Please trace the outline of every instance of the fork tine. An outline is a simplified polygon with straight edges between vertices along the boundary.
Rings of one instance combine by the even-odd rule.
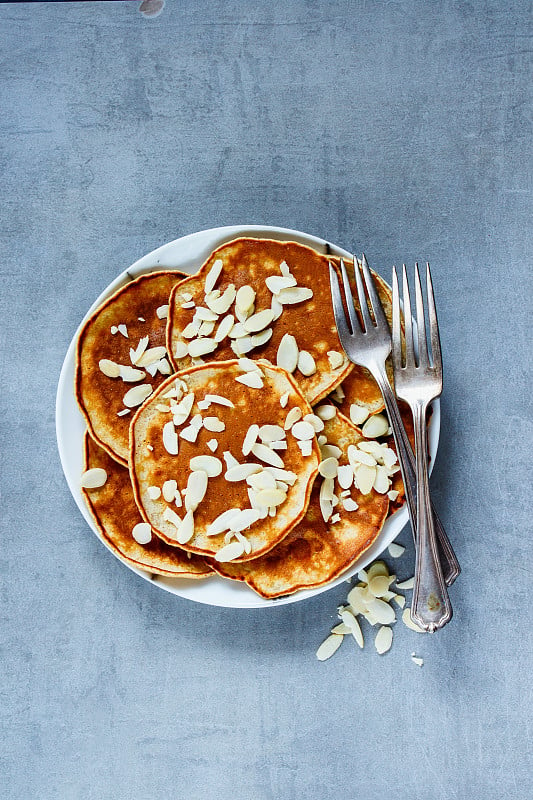
[[[429,367],[429,359],[426,334],[424,307],[418,264],[419,263],[415,263],[415,286],[416,308],[418,336],[418,358],[419,366],[424,367]]]
[[[396,267],[393,265],[392,282],[392,345],[392,356],[394,369],[402,369],[402,349],[401,330],[400,301],[398,281]]]
[[[409,288],[407,277],[407,273],[405,264],[403,264],[402,273],[404,313],[405,335],[405,367],[412,367],[416,366],[415,361],[412,330],[412,315]]]
[[[362,279],[358,262],[356,257],[354,255],[354,268],[356,283],[359,304],[365,332],[369,330],[373,325],[368,307]]]
[[[346,319],[339,280],[337,272],[330,261],[329,265],[330,283],[335,322],[340,341],[344,350],[349,346],[350,338],[350,333]]]
[[[355,308],[353,300],[352,291],[343,257],[340,260],[340,267],[343,280],[346,305],[350,319],[351,326],[353,334],[360,329],[360,325]]]
[[[433,366],[438,369],[442,369],[442,362],[440,340],[437,316],[434,298],[432,282],[429,263],[426,264],[426,282],[428,301],[428,314]]]
[[[388,328],[388,324],[382,305],[381,301],[379,296],[367,262],[364,252],[362,255],[362,269],[364,280],[376,324]]]

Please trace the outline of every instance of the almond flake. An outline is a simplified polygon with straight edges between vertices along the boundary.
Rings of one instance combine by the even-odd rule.
[[[319,465],[319,473],[325,478],[335,478],[338,473],[338,462],[336,458],[330,458],[323,460]]]
[[[292,275],[286,276],[278,276],[274,275],[266,278],[265,282],[269,290],[272,294],[276,295],[284,289],[297,286],[297,281]]]
[[[384,596],[388,591],[389,587],[389,580],[388,576],[381,575],[377,575],[368,581],[368,588],[371,593],[376,597],[380,598]]]
[[[204,471],[194,471],[190,473],[187,484],[185,496],[185,505],[186,511],[195,511],[203,499],[207,490],[208,482],[208,474]]]
[[[244,285],[239,288],[236,294],[235,304],[238,309],[245,313],[253,309],[256,293],[252,286]]]
[[[288,265],[284,259],[280,264],[279,268],[281,273],[284,277],[291,277],[291,274],[290,269]]]
[[[169,305],[167,304],[163,304],[156,309],[156,314],[159,319],[166,319],[168,316]]]
[[[165,481],[162,488],[162,493],[164,500],[168,503],[172,503],[175,498],[177,490],[177,481],[172,479]]]
[[[243,442],[242,448],[242,452],[244,456],[248,456],[257,440],[258,435],[259,431],[259,425],[253,423],[248,429]]]
[[[406,600],[404,596],[399,594],[394,594],[393,598],[392,596],[392,601],[396,603],[399,607],[403,609],[405,605]]]
[[[219,278],[223,268],[223,261],[220,259],[216,259],[206,277],[204,285],[204,291],[206,295],[210,293],[214,288]]]
[[[203,322],[218,322],[218,314],[210,309],[198,305],[194,317],[199,319]]]
[[[167,352],[165,346],[158,346],[145,350],[144,352],[137,362],[137,367],[146,367],[151,364],[158,361],[166,356]]]
[[[324,661],[330,658],[335,653],[342,643],[344,637],[342,635],[332,634],[327,637],[317,650],[316,656],[319,661]]]
[[[244,327],[244,323],[236,322],[232,327],[230,331],[229,335],[231,339],[237,339],[242,338],[247,336],[247,333]]]
[[[80,484],[81,488],[88,489],[93,489],[103,487],[107,480],[107,474],[104,469],[95,467],[87,470],[82,474]]]
[[[320,447],[321,455],[323,460],[329,457],[334,457],[338,459],[342,456],[342,452],[340,448],[335,445],[330,444],[326,444]]]
[[[156,371],[159,371],[163,375],[170,375],[172,371],[170,364],[166,357],[159,360],[155,365]],[[150,365],[146,368],[150,371]]]
[[[376,477],[374,481],[373,487],[375,491],[381,494],[386,494],[391,486],[390,482],[386,468],[382,466],[378,465],[376,469]]]
[[[286,435],[285,431],[280,426],[272,424],[265,424],[260,427],[259,432],[259,436],[262,442],[269,444],[269,443],[283,439],[285,439]]]
[[[191,339],[195,338],[198,334],[201,325],[201,321],[195,318],[185,327],[181,333],[182,337],[187,339]]]
[[[337,351],[328,351],[327,354],[331,369],[334,370],[338,369],[343,366],[344,362],[345,362],[345,358],[343,354]]]
[[[339,615],[342,621],[352,634],[355,640],[362,650],[364,646],[364,640],[360,626],[354,615],[348,609],[341,611]]]
[[[105,375],[110,378],[116,378],[120,376],[120,366],[111,360],[107,359],[101,359],[99,362],[99,368],[101,372]]]
[[[120,332],[125,338],[129,338],[127,328],[125,324],[119,324],[117,327],[118,332]]]
[[[395,613],[392,607],[386,602],[378,598],[375,598],[370,601],[368,605],[369,610],[374,616],[378,624],[387,625],[395,621]]]
[[[118,332],[118,330],[117,326],[113,325],[110,329],[111,334],[114,335]]]
[[[232,401],[222,396],[215,394],[206,394],[205,401],[210,404],[214,403],[225,407],[234,408],[234,405]]]
[[[294,472],[282,469],[269,466],[265,468],[265,471],[269,473],[277,480],[283,481],[291,486],[296,482],[297,476]]]
[[[186,544],[194,537],[194,519],[192,510],[188,510],[183,519],[177,533],[177,540],[179,544]]]
[[[277,352],[276,362],[277,366],[285,370],[290,373],[294,372],[298,363],[298,348],[295,337],[289,334],[284,334],[280,342]]]
[[[331,398],[338,403],[342,403],[346,396],[341,383],[331,392]]]
[[[215,554],[215,559],[220,563],[224,563],[229,562],[243,555],[245,549],[243,543],[237,540],[226,545]]]
[[[350,410],[349,415],[351,420],[354,424],[358,426],[362,425],[369,416],[369,412],[366,407],[356,403],[350,404]]]
[[[321,418],[315,414],[311,413],[304,416],[303,420],[311,425],[316,433],[318,433],[324,429],[324,424]]]
[[[376,459],[372,454],[364,452],[354,445],[349,445],[347,453],[349,461],[354,469],[358,468],[362,464],[371,467],[376,467]]]
[[[188,354],[193,358],[197,358],[212,352],[217,348],[217,342],[211,338],[202,338],[200,339],[194,339],[189,343],[188,350]]]
[[[226,464],[227,469],[231,469],[232,467],[240,465],[236,458],[232,455],[230,451],[223,451],[223,457]]]
[[[181,341],[177,341],[174,346],[174,355],[176,359],[180,359],[185,358],[188,354],[188,347],[186,343]]]
[[[349,465],[343,465],[338,467],[338,482],[342,489],[349,489],[353,483],[353,468]]]
[[[303,287],[289,287],[282,290],[275,296],[282,305],[289,304],[296,304],[311,299],[313,296],[313,292],[311,289]]]
[[[237,508],[231,508],[222,513],[217,517],[213,521],[208,527],[206,533],[207,536],[217,535],[229,529],[231,520],[235,517],[240,514],[241,509]]]
[[[383,414],[376,414],[367,419],[362,428],[363,435],[367,438],[378,438],[387,435],[388,427],[388,420]]]
[[[214,330],[215,326],[215,322],[209,321],[203,321],[200,327],[198,334],[199,337],[209,337]]]
[[[352,498],[348,497],[344,498],[343,497],[342,504],[344,509],[348,512],[352,512],[358,510],[359,506],[358,505]]]
[[[321,484],[319,497],[320,507],[324,522],[328,522],[332,514],[333,508],[332,502],[334,494],[334,483],[333,479],[325,478]]]
[[[260,472],[262,468],[260,464],[249,463],[241,464],[236,463],[236,465],[228,468],[224,476],[228,482],[237,482],[244,481],[251,475],[255,473]]]
[[[389,576],[388,568],[384,561],[378,560],[371,564],[367,571],[366,579],[368,583],[374,576],[381,575]]]
[[[230,284],[221,296],[215,299],[208,299],[206,296],[206,305],[213,311],[219,315],[226,314],[234,301],[236,296],[235,285]]]
[[[180,435],[182,439],[186,441],[194,444],[197,440],[199,432],[199,429],[191,424],[189,424],[186,428],[182,429]]]
[[[302,418],[303,414],[301,409],[296,406],[289,411],[287,415],[283,426],[286,431],[292,428],[294,424]]]
[[[181,308],[186,309],[194,308],[195,306],[195,302],[191,300],[192,301],[188,301],[181,304]]]
[[[132,530],[132,536],[135,541],[141,545],[146,545],[151,541],[152,537],[152,532],[151,527],[148,523],[142,522],[135,525]]]
[[[271,302],[271,309],[273,313],[273,321],[276,321],[282,315],[283,311],[283,306],[276,298],[276,296],[273,296]]]
[[[315,361],[313,357],[308,351],[303,350],[299,352],[298,359],[298,369],[303,375],[307,377],[311,376],[316,373],[316,365]]]
[[[422,629],[412,620],[411,615],[411,611],[410,607],[405,607],[402,613],[402,620],[405,625],[412,630],[418,633],[422,634],[427,632]]]
[[[124,382],[137,382],[144,379],[146,377],[146,373],[142,370],[133,368],[129,366],[119,365],[119,374],[121,378]]]
[[[302,456],[307,457],[311,456],[313,451],[312,440],[297,440],[297,444],[301,452]]]
[[[280,405],[283,409],[287,406],[290,395],[290,392],[286,392],[280,396]]]
[[[339,514],[337,513],[330,518],[330,523],[333,524],[340,522],[341,518]]]
[[[346,635],[351,633],[351,631],[349,627],[343,623],[342,622],[332,628],[331,633],[333,634]]]
[[[258,372],[247,372],[234,378],[236,381],[251,388],[259,389],[264,388],[264,384],[262,379]]]
[[[256,498],[259,505],[270,508],[281,505],[287,498],[287,494],[284,492],[277,489],[267,489],[261,490],[257,493]]]
[[[200,470],[205,472],[209,478],[216,477],[222,473],[222,461],[217,457],[206,455],[192,457],[189,463],[190,470],[196,471]]]
[[[163,427],[162,438],[164,449],[171,455],[177,455],[179,450],[178,435],[174,427],[173,421],[168,421]]]
[[[234,316],[230,314],[223,317],[214,336],[215,341],[219,343],[225,339],[231,331],[234,325]]]
[[[312,440],[315,435],[315,431],[312,425],[308,422],[303,421],[299,421],[294,424],[291,429],[291,432],[296,439],[303,440]]]
[[[140,339],[138,344],[136,348],[130,348],[129,352],[130,356],[131,364],[136,365],[138,361],[141,357],[145,351],[148,345],[149,341],[149,337],[145,336]]]
[[[218,442],[219,441],[214,438],[211,439],[206,442],[207,446],[211,451],[211,452],[215,452],[217,450],[218,446]]]
[[[216,417],[212,416],[206,416],[203,421],[203,425],[205,429],[211,432],[221,432],[225,430],[225,423],[221,420]]]
[[[230,530],[233,532],[240,532],[248,528],[260,519],[260,515],[257,509],[245,509],[238,512],[240,513],[230,518]]]
[[[232,532],[237,540],[243,544],[245,553],[247,553],[247,554],[251,553],[251,544],[242,533],[238,532]]]
[[[337,410],[335,406],[328,404],[318,406],[315,410],[315,414],[322,420],[325,421],[333,419],[337,415]]]
[[[163,519],[171,524],[179,531],[182,521],[178,514],[171,508],[167,506],[163,513]]]
[[[286,440],[278,440],[269,443],[270,448],[274,450],[287,450],[287,444]]]
[[[270,325],[273,320],[273,313],[271,309],[265,309],[254,314],[247,319],[244,324],[244,328],[247,333],[257,333],[262,331]]]
[[[379,630],[375,638],[375,645],[377,652],[381,655],[388,651],[392,644],[393,637],[393,633],[391,628],[386,626],[382,626]]]
[[[248,476],[246,481],[256,493],[266,489],[277,489],[277,482],[273,475],[265,469],[262,469],[261,471]]]
[[[141,384],[132,388],[124,395],[123,400],[125,407],[132,408],[141,405],[148,397],[152,392],[152,386],[148,384]]]
[[[160,498],[162,493],[160,488],[156,486],[149,486],[147,489],[148,498],[154,501],[159,499]]]
[[[272,466],[279,468],[283,468],[284,464],[283,461],[278,454],[263,444],[256,443],[252,448],[251,452],[255,457]]]

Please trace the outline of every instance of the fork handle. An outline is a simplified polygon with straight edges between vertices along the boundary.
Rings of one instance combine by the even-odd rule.
[[[426,424],[427,402],[417,402],[412,406],[414,422],[417,475],[417,539],[415,577],[411,613],[412,620],[425,630],[432,632],[444,626],[452,618],[452,610],[438,556],[436,536],[430,502],[427,445],[427,429]]]
[[[385,369],[376,368],[372,373],[377,382],[382,393],[395,440],[413,533],[416,545],[417,535],[417,489],[416,464],[413,451],[405,430],[396,399],[389,382]],[[443,576],[447,585],[451,586],[460,573],[459,563],[443,526],[432,504],[434,524]]]

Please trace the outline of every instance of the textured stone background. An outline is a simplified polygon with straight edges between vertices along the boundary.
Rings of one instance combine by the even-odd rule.
[[[0,5],[0,148],[1,394],[2,756],[0,797],[41,799],[324,800],[343,798],[433,800],[531,797],[531,467],[528,367],[531,299],[531,2],[365,2],[293,0],[273,3],[169,0],[160,17],[143,19],[136,3]],[[66,488],[55,445],[54,402],[58,374],[68,344],[87,306],[119,271],[158,245],[194,230],[243,221],[299,228],[361,252],[388,277],[393,262],[431,259],[439,307],[447,369],[441,447],[433,482],[436,504],[456,546],[464,571],[452,592],[455,620],[436,637],[421,637],[397,624],[393,648],[384,658],[346,642],[332,660],[321,665],[314,655],[346,593],[342,586],[309,602],[260,612],[213,609],[180,600],[144,583],[109,555],[84,523]],[[411,548],[398,567],[405,577],[413,571]],[[409,660],[413,650],[426,659],[421,670]]]

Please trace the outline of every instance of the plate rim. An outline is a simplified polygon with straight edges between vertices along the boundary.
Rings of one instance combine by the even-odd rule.
[[[73,404],[79,421],[83,419],[75,399],[72,376],[78,336],[86,320],[101,303],[122,286],[141,275],[166,268],[177,269],[194,274],[187,266],[189,261],[197,261],[199,257],[194,255],[203,247],[212,250],[224,243],[241,236],[255,236],[259,238],[275,238],[282,241],[296,241],[314,248],[321,247],[334,254],[352,258],[350,252],[322,238],[294,229],[268,225],[245,224],[210,228],[190,233],[161,245],[138,259],[114,278],[104,289],[92,304],[78,326],[69,344],[61,367],[56,395],[55,414],[56,439],[63,473],[72,496],[84,518],[95,535],[116,558],[133,572],[153,585],[183,599],[215,607],[254,609],[282,606],[313,598],[347,581],[362,568],[383,553],[391,542],[395,540],[408,522],[408,512],[405,506],[389,517],[375,541],[348,570],[326,585],[303,590],[275,599],[262,598],[244,583],[233,583],[227,599],[216,597],[216,586],[229,588],[229,582],[219,576],[196,580],[167,578],[149,573],[129,563],[113,550],[97,528],[81,493],[78,483],[80,473],[72,474],[70,449],[73,443],[66,441],[64,427],[69,424],[64,418],[65,407]],[[440,402],[438,398],[432,405],[433,412],[428,431],[431,472],[436,459],[440,434]],[[162,264],[163,260],[175,251],[180,252],[184,264]],[[208,586],[215,586],[214,597],[211,591],[201,591]]]

